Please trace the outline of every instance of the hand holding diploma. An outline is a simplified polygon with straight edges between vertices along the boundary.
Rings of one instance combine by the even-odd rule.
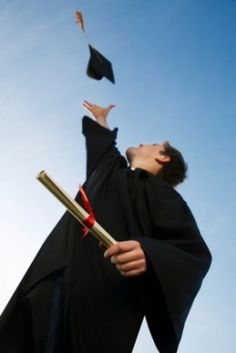
[[[147,264],[145,255],[143,250],[139,242],[134,240],[129,240],[125,241],[117,242],[95,221],[94,225],[90,229],[91,233],[108,249],[104,254],[105,258],[110,258],[112,263],[116,265],[117,270],[119,270],[122,276],[127,277],[133,277],[141,275],[146,272]],[[41,171],[37,177],[49,191],[53,193],[56,198],[65,205],[68,210],[80,223],[84,224],[83,222],[87,219],[88,215],[85,210],[58,185],[53,179],[49,177],[45,171]]]
[[[145,273],[147,268],[147,264],[145,254],[139,242],[134,240],[124,241],[118,242],[107,249],[104,254],[104,258],[110,258],[111,262],[116,265],[117,270],[119,270],[122,276],[127,277],[135,277],[141,275]]]

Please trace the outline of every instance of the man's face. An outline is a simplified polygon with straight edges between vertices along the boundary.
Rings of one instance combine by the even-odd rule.
[[[165,151],[165,142],[163,142],[159,144],[158,143],[150,144],[140,144],[139,146],[135,147],[129,147],[126,152],[127,158],[131,164],[132,159],[147,160],[154,160],[152,161],[158,160],[162,160],[163,156],[164,156],[163,152]]]

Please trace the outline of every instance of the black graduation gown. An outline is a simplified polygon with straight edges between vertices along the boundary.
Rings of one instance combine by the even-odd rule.
[[[133,347],[144,315],[145,315],[155,344],[161,353],[176,353],[181,337],[185,321],[194,299],[209,268],[211,260],[211,255],[200,233],[189,208],[178,192],[158,177],[138,168],[132,172],[127,166],[126,160],[116,148],[117,128],[112,131],[102,127],[90,118],[83,117],[83,133],[86,139],[87,155],[87,177],[84,187],[96,215],[96,219],[116,240],[135,239],[141,243],[147,257],[148,269],[144,275],[129,279],[123,278],[109,260],[105,259],[96,239],[91,234],[83,239],[80,225],[67,211],[63,216],[44,243],[0,318],[0,352],[7,353],[130,353]],[[81,204],[80,194],[75,199]]]

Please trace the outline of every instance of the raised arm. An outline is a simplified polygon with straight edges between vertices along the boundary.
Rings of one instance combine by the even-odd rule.
[[[115,105],[109,105],[108,107],[104,108],[88,102],[89,101],[84,101],[83,105],[93,116],[95,120],[89,118],[85,116],[83,120],[83,133],[86,139],[87,159],[87,178],[89,177],[96,167],[103,165],[103,166],[107,165],[119,167],[119,165],[127,165],[125,158],[120,155],[120,153],[116,147],[116,138],[118,129],[110,130],[107,123],[107,118],[110,111]]]

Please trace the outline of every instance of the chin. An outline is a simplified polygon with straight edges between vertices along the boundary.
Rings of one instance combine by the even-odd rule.
[[[134,154],[135,148],[136,147],[129,147],[126,151],[126,156],[129,162],[130,163]]]

